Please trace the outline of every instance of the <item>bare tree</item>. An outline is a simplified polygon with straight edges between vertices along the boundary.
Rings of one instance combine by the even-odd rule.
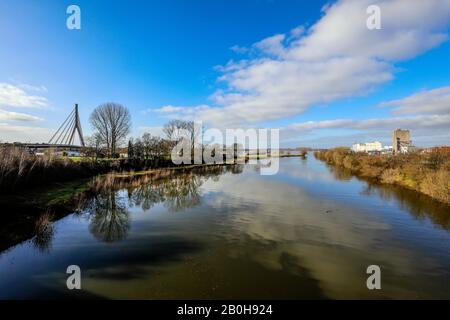
[[[99,133],[97,133],[85,139],[87,143],[86,147],[84,149],[85,154],[89,157],[90,157],[97,162],[98,158],[104,154],[104,146],[102,140],[102,139]]]
[[[110,152],[110,156],[115,156],[117,146],[121,144],[129,133],[131,126],[131,117],[127,108],[120,104],[114,103],[106,103],[97,107],[92,113],[90,117],[90,122],[92,127],[100,136],[102,141],[106,146]]]
[[[196,141],[199,137],[199,133],[194,122],[193,121],[175,120],[171,120],[163,127],[163,131],[166,135],[167,139],[173,142],[180,142],[181,140],[185,140],[189,142],[190,147],[192,156],[194,153],[195,145]],[[202,148],[202,146],[199,147]]]
[[[154,146],[154,141],[150,133],[144,133],[142,136],[141,140],[143,145],[145,159],[150,159],[152,155],[152,153]]]
[[[168,140],[174,141],[177,142],[184,138],[186,138],[187,128],[187,122],[182,120],[171,120],[166,124],[164,125],[163,130]]]
[[[141,139],[139,138],[137,138],[134,143],[133,146],[134,157],[137,159],[144,159],[145,156],[144,145]]]

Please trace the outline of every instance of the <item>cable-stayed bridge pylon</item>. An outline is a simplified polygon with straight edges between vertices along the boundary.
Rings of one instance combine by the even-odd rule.
[[[69,115],[48,142],[50,144],[59,145],[63,145],[72,146],[74,143],[76,135],[77,133],[81,146],[83,147],[85,146],[78,109],[78,104],[75,104],[75,107]]]

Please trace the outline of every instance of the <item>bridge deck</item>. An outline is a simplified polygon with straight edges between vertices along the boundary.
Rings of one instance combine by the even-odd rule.
[[[23,146],[30,149],[48,149],[52,148],[61,149],[74,149],[79,150],[83,148],[84,147],[76,145],[58,144],[25,144],[21,145]]]

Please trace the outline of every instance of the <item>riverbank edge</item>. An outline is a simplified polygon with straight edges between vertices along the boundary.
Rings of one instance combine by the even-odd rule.
[[[413,187],[406,182],[404,182],[408,180],[402,180],[384,179],[382,174],[388,171],[386,170],[398,169],[400,168],[390,168],[388,167],[381,169],[378,167],[372,166],[368,166],[370,170],[365,170],[363,174],[361,170],[354,167],[354,162],[356,159],[356,154],[346,153],[342,159],[342,161],[336,161],[326,157],[326,152],[341,152],[341,150],[330,150],[328,151],[318,151],[314,152],[315,158],[328,164],[348,170],[353,176],[360,178],[368,179],[381,184],[398,186],[406,189],[414,191],[429,197],[434,200],[447,206],[450,207],[450,200],[445,200],[441,198],[428,193],[421,190],[420,185]],[[351,161],[346,161],[352,165],[345,165],[344,161],[345,157],[349,157]]]
[[[117,172],[113,171],[106,173],[98,174],[88,178],[82,178],[70,181],[53,183],[44,188],[36,188],[28,189],[24,192],[20,194],[6,194],[0,196],[0,206],[7,208],[11,207],[10,203],[15,203],[14,207],[23,209],[32,208],[37,211],[60,207],[64,207],[68,208],[72,206],[72,200],[78,195],[85,193],[89,191],[89,183],[95,179],[109,175],[113,175],[119,178],[148,175],[163,170],[173,171],[180,170],[187,170],[210,166],[219,166],[234,165],[230,163],[224,163],[220,164],[200,164],[182,165],[171,167],[154,168],[146,170],[136,171],[127,171]]]
[[[91,196],[95,193],[96,183],[100,180],[132,179],[154,174],[158,176],[162,172],[170,173],[180,171],[184,173],[197,169],[218,166],[232,166],[238,164],[232,163],[222,163],[220,164],[203,164],[181,165],[172,167],[154,168],[135,172],[131,171],[127,172],[112,172],[96,175],[92,177],[63,182],[54,183],[43,189],[32,188],[21,194],[9,195],[0,195],[0,204],[2,207],[2,224],[0,224],[0,253],[22,242],[33,239],[38,231],[80,209],[87,198]],[[10,231],[12,230],[23,230],[18,234]]]

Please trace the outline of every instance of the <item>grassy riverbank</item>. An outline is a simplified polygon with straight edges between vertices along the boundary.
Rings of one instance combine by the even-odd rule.
[[[175,168],[180,166],[175,165],[167,155],[160,155],[159,157],[122,159],[106,158],[100,158],[96,159],[87,157],[58,157],[51,154],[53,153],[38,156],[31,154],[23,148],[13,147],[5,146],[7,147],[0,147],[0,193],[6,195],[14,195],[21,194],[30,189],[48,188],[54,184],[72,182],[93,177],[102,174],[113,172],[132,172],[136,173],[143,172],[154,169]],[[269,156],[258,155],[254,157],[244,157],[233,160],[237,163],[242,163],[252,159],[261,159]],[[282,155],[279,157],[301,156],[303,155]],[[186,164],[180,167],[187,168]]]
[[[0,193],[13,195],[22,193],[26,190],[38,188],[47,188],[56,183],[62,183],[71,182],[110,172],[137,171],[142,171],[155,168],[165,168],[174,166],[171,160],[166,158],[142,159],[105,159],[77,158],[73,159],[65,157],[57,157],[50,154],[48,155],[38,156],[30,154],[23,148],[8,147],[0,148]]]
[[[0,251],[6,250],[14,245],[29,240],[40,250],[48,250],[49,240],[52,236],[54,223],[70,214],[79,215],[87,214],[98,218],[109,225],[115,225],[116,212],[114,207],[120,207],[120,201],[115,202],[117,190],[127,190],[130,201],[144,201],[146,206],[152,203],[158,203],[173,199],[178,200],[170,203],[172,210],[176,210],[197,203],[198,197],[197,190],[206,178],[215,178],[227,172],[236,173],[242,172],[242,165],[214,164],[198,164],[148,170],[136,172],[114,172],[98,175],[91,178],[61,183],[53,183],[44,187],[25,191],[19,194],[6,195],[0,193],[0,204],[2,208],[0,230]],[[104,235],[109,235],[104,239],[110,239],[109,231],[113,232],[115,228],[106,228],[105,233],[100,233],[102,240]],[[98,206],[97,210],[93,210],[93,205]]]
[[[424,154],[416,153],[403,154],[394,156],[390,155],[370,155],[363,153],[355,153],[347,148],[335,148],[324,151],[316,151],[314,154],[317,159],[324,161],[331,165],[340,166],[350,170],[354,174],[363,177],[374,179],[380,183],[395,184],[423,193],[435,199],[450,205],[450,153],[441,152],[437,151]]]
[[[29,212],[30,208],[37,212],[51,208],[59,207],[63,208],[65,207],[70,208],[79,200],[77,196],[82,196],[87,192],[92,191],[92,185],[99,181],[103,181],[123,179],[133,179],[145,176],[168,174],[182,172],[188,172],[195,169],[207,168],[227,165],[205,164],[194,164],[192,165],[184,165],[147,169],[138,171],[130,170],[113,170],[102,173],[95,174],[95,170],[90,177],[79,177],[68,181],[50,182],[40,186],[27,188],[20,192],[4,193],[0,194],[0,206],[7,209],[22,210]],[[126,166],[115,166],[117,168]],[[102,168],[101,172],[107,170]]]

